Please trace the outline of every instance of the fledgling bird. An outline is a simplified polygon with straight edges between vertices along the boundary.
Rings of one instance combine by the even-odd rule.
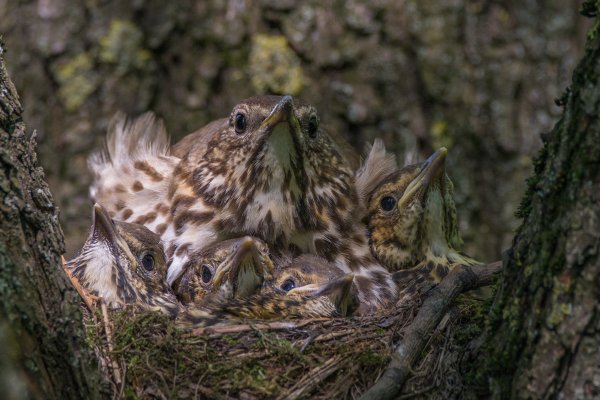
[[[278,319],[304,318],[340,317],[351,315],[358,305],[358,295],[352,274],[346,274],[334,265],[320,257],[312,255],[302,255],[298,257],[286,256],[276,258],[277,265],[274,274],[274,279],[266,283],[261,291],[248,298],[239,298],[224,302],[215,302],[207,304],[202,307],[190,308],[180,315],[179,320],[181,324],[191,326],[206,326],[215,324],[224,319],[261,319],[265,320]]]
[[[416,289],[437,283],[456,265],[476,265],[480,263],[460,253],[462,242],[458,229],[457,215],[453,197],[453,185],[445,172],[446,148],[440,148],[423,163],[406,166],[388,175],[378,183],[369,194],[365,196],[368,200],[367,224],[369,229],[371,249],[377,258],[394,273],[395,280],[404,287],[412,285]]]
[[[275,268],[272,279],[265,282],[261,294],[282,293],[292,297],[304,293],[313,293],[317,292],[330,283],[336,281],[345,282],[345,278],[353,282],[348,291],[343,292],[344,296],[330,298],[331,302],[327,307],[322,304],[311,311],[309,307],[314,307],[318,304],[308,304],[298,311],[298,315],[305,314],[316,316],[346,316],[354,313],[359,305],[358,291],[354,281],[356,276],[346,273],[333,263],[322,257],[310,254],[303,254],[295,257],[288,253],[284,253],[274,258]],[[331,307],[335,306],[335,313]],[[336,287],[340,284],[336,284],[331,287]]]
[[[170,282],[181,272],[182,262],[196,248],[231,236],[254,235],[264,240],[271,246],[285,249],[293,247],[305,252],[314,251],[315,235],[330,231],[338,221],[347,217],[352,205],[352,174],[351,169],[328,135],[320,127],[316,110],[311,106],[289,96],[257,96],[243,101],[234,107],[229,120],[202,141],[193,142],[174,172],[171,201],[172,222],[167,230],[167,235],[173,239],[173,260],[169,272]]]
[[[182,304],[200,303],[210,297],[216,297],[222,300],[233,298],[246,298],[260,290],[265,280],[272,279],[274,267],[269,255],[268,245],[259,239],[247,236],[241,238],[225,240],[191,254],[183,269],[183,273],[173,282],[173,291]]]
[[[161,236],[169,262],[168,281],[171,285],[180,275],[191,254],[226,239],[248,235],[262,239],[272,248],[319,255],[334,263],[345,272],[363,277],[359,292],[364,312],[370,312],[382,306],[395,295],[396,285],[369,250],[365,224],[356,218],[358,203],[352,170],[339,147],[321,127],[315,108],[289,96],[257,96],[243,101],[235,106],[228,120],[214,123],[200,134],[182,140],[183,145],[173,146],[173,153],[164,145],[166,134],[162,128],[147,129],[151,134],[136,133],[144,124],[117,122],[109,135],[107,155],[93,157],[89,162],[95,176],[91,191],[93,198],[101,199],[116,219],[142,223]],[[132,142],[133,138],[144,145],[140,147]],[[120,156],[129,152],[133,154],[129,158]],[[157,141],[160,145],[146,144]]]
[[[66,267],[85,289],[92,294],[102,298],[110,307],[116,308],[126,305],[135,305],[148,310],[159,310],[174,316],[178,311],[178,303],[166,282],[167,265],[163,247],[158,236],[143,226],[112,220],[105,209],[95,203],[93,213],[93,221],[90,233],[79,255],[67,262]]]

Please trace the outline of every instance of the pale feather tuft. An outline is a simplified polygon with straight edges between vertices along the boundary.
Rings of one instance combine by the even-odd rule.
[[[135,119],[128,119],[124,113],[117,113],[109,125],[105,150],[91,155],[87,163],[93,175],[93,181],[90,187],[90,195],[92,200],[104,206],[115,219],[130,222],[153,211],[154,207],[160,203],[167,204],[165,198],[173,171],[180,159],[170,155],[168,134],[162,121],[158,119],[151,113],[146,113]],[[151,230],[164,221],[160,217],[145,225]],[[139,163],[150,166],[152,174],[145,172],[143,168],[136,167]],[[155,179],[161,175],[164,179]]]
[[[376,139],[372,146],[367,145],[368,156],[362,166],[357,170],[355,182],[357,193],[359,197],[360,204],[364,205],[368,196],[380,183],[385,178],[398,169],[396,159],[394,154],[387,153],[385,147],[384,142],[380,139]]]
[[[128,118],[124,112],[117,112],[110,121],[107,134],[105,150],[99,154],[97,153],[90,157],[90,166],[93,171],[96,166],[102,167],[102,164],[111,162],[115,164],[126,162],[131,159],[142,159],[148,157],[169,155],[169,144],[170,140],[165,127],[163,121],[157,118],[151,111],[143,114],[137,118],[133,119]]]

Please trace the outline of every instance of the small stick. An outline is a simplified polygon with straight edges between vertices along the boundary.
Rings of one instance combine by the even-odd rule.
[[[498,261],[484,266],[468,266],[462,265],[455,268],[443,279],[441,283],[431,290],[429,297],[425,299],[414,320],[407,328],[403,338],[395,348],[388,366],[378,381],[360,397],[361,400],[392,399],[398,395],[411,372],[414,363],[428,341],[432,331],[437,327],[448,307],[458,295],[466,291],[491,284],[495,275],[502,269],[502,262]]]
[[[99,301],[99,297],[93,295],[89,293],[86,289],[82,287],[78,280],[71,272],[66,266],[65,258],[61,255],[61,261],[63,269],[67,275],[73,286],[76,290],[86,305],[89,310],[93,315],[95,306],[94,308],[93,304]]]
[[[343,366],[343,361],[347,358],[337,356],[328,360],[322,365],[312,370],[293,386],[288,393],[279,397],[280,399],[293,400],[306,397],[314,388],[332,374],[334,373]]]
[[[107,340],[107,346],[110,354],[108,355],[111,365],[116,385],[119,387],[122,382],[120,370],[119,365],[113,357],[114,348],[112,340],[112,333],[111,324],[108,315],[108,310],[105,302],[101,299],[100,304],[103,317],[104,326]]]
[[[282,321],[265,323],[251,324],[226,325],[220,326],[214,326],[195,328],[189,332],[189,336],[194,336],[206,334],[216,335],[232,333],[237,333],[254,330],[281,330],[294,329],[302,327],[319,320],[320,319],[311,319],[307,320],[301,320],[297,322],[286,322]]]

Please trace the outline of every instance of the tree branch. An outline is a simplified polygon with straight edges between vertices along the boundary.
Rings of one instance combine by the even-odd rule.
[[[361,400],[391,399],[397,396],[411,372],[411,368],[428,341],[429,337],[441,320],[450,305],[458,295],[466,291],[491,284],[495,275],[502,269],[502,262],[498,261],[481,267],[460,266],[452,270],[441,283],[432,290],[424,302],[413,321],[405,332],[403,339],[395,348],[390,363],[379,380],[366,392],[361,396]]]

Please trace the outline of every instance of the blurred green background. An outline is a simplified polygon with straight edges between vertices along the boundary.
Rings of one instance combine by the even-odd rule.
[[[151,109],[164,119],[173,139],[178,139],[214,119],[228,115],[235,102],[258,93],[286,93],[301,97],[319,108],[322,123],[344,135],[360,151],[365,143],[381,136],[402,164],[421,160],[439,146],[449,147],[448,172],[455,183],[457,204],[466,253],[486,261],[496,260],[509,244],[518,222],[514,216],[531,169],[532,157],[541,146],[540,133],[549,131],[562,111],[554,102],[566,89],[574,66],[581,53],[588,21],[578,14],[580,0],[528,0],[514,1],[438,0],[270,1],[250,0],[194,1],[0,0],[0,31],[8,48],[6,56],[10,74],[22,98],[28,128],[38,130],[40,159],[60,210],[69,256],[81,245],[90,224],[91,206],[87,191],[90,178],[86,166],[87,154],[101,146],[108,120],[119,109],[135,115]]]

